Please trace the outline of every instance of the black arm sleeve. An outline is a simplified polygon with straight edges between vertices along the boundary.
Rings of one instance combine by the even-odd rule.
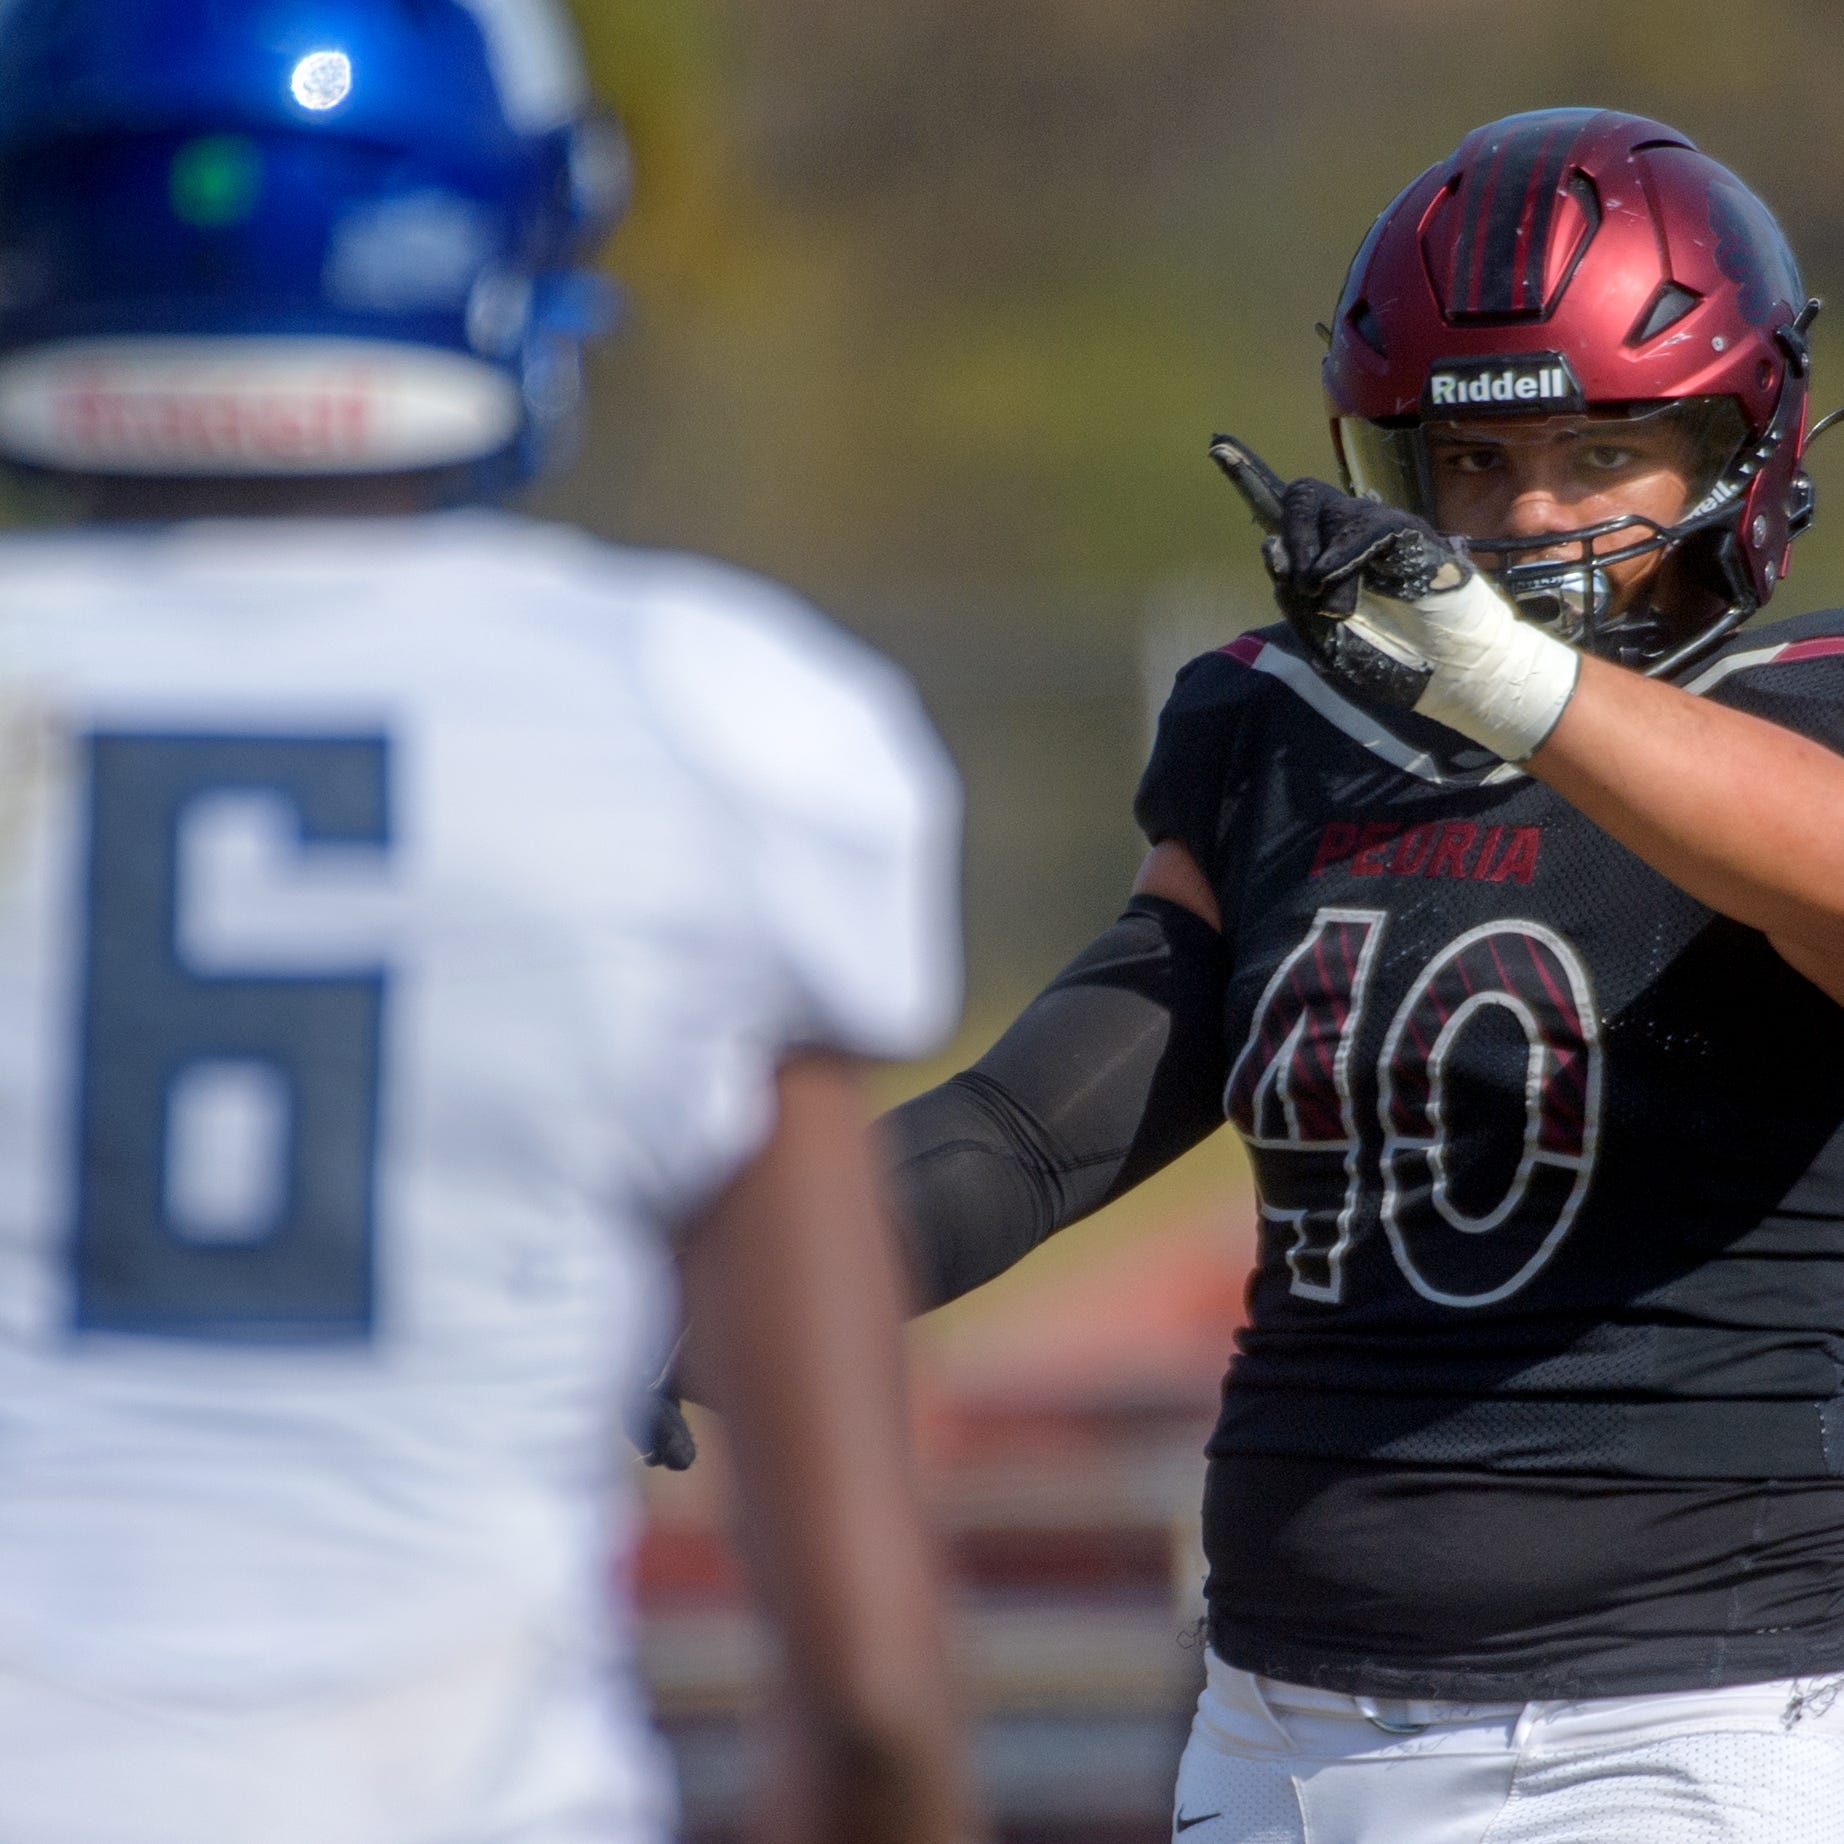
[[[896,1199],[910,1246],[919,1311],[941,1305],[1004,1271],[1055,1231],[1092,1212],[1183,1153],[1221,1124],[1226,1067],[1222,1014],[1229,959],[1220,933],[1189,911],[1164,899],[1142,896],[1042,992],[975,1066],[892,1111],[883,1122],[894,1142]]]

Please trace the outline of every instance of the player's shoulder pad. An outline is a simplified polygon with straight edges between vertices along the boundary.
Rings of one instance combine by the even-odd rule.
[[[906,675],[785,590],[728,566],[682,554],[610,551],[582,551],[581,565],[602,580],[642,706],[663,742],[709,791],[739,879],[738,894],[779,970],[785,1003],[775,1029],[786,1043],[819,1044],[877,1057],[916,1057],[937,1045],[958,1011],[958,781]]]
[[[1271,647],[1292,652],[1290,631],[1284,622],[1272,626],[1251,630],[1187,663],[1179,670],[1165,708],[1173,714],[1218,711],[1226,717],[1249,708],[1278,690],[1276,683],[1258,664]]]
[[[1282,623],[1272,628],[1253,630],[1188,662],[1180,669],[1159,716],[1154,762],[1170,773],[1181,764],[1213,780],[1235,778],[1246,738],[1261,726],[1250,722],[1257,712],[1291,696],[1282,679],[1273,674],[1274,654],[1289,652],[1290,630]]]
[[[1697,694],[1718,694],[1725,685],[1738,691],[1743,685],[1770,684],[1791,667],[1819,668],[1828,678],[1835,673],[1840,692],[1844,696],[1844,609],[1825,609],[1749,627],[1730,637],[1714,657],[1693,668],[1679,683]]]
[[[1256,663],[1284,630],[1268,629],[1248,633],[1187,663],[1181,670],[1161,712],[1153,748],[1134,799],[1135,821],[1152,844],[1171,838],[1184,842],[1207,872],[1213,864],[1226,820],[1246,781],[1256,751],[1250,737],[1261,727],[1248,721],[1259,705],[1282,692],[1279,681],[1256,669]]]
[[[907,674],[784,588],[749,572],[692,554],[618,547],[566,531],[549,534],[550,561],[623,616],[624,638],[649,706],[684,759],[742,806],[839,832],[875,835],[896,822],[921,819],[918,807],[958,809],[958,782]]]
[[[646,676],[663,715],[679,723],[684,744],[713,775],[749,799],[827,828],[874,834],[920,807],[958,803],[958,783],[907,675],[779,586],[704,560],[679,558],[660,564],[637,639]]]

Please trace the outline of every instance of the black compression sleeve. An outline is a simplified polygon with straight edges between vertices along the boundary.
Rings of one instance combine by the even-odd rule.
[[[1229,962],[1221,935],[1190,911],[1162,899],[1142,896],[1042,992],[975,1066],[892,1111],[883,1122],[895,1141],[895,1187],[910,1246],[920,1311],[953,1299],[1005,1270],[1050,1234],[1093,1211],[1192,1147],[1221,1123],[1226,1068],[1222,1006]]]

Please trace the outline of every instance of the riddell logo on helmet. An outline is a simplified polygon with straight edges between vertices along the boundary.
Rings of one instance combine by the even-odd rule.
[[[36,348],[0,361],[0,453],[41,466],[111,473],[197,476],[361,474],[440,467],[489,456],[514,439],[524,415],[516,379],[465,355],[396,344],[339,339],[248,338],[213,341],[102,339]]]
[[[183,464],[209,469],[242,464],[256,471],[352,466],[369,453],[373,420],[372,396],[361,373],[316,389],[256,392],[116,388],[105,382],[80,385],[57,398],[53,411],[66,452],[74,457],[112,463]]]
[[[1442,411],[1451,416],[1500,414],[1520,411],[1561,412],[1582,410],[1585,406],[1581,390],[1563,357],[1552,352],[1505,358],[1439,362],[1430,371],[1422,403],[1426,412]]]

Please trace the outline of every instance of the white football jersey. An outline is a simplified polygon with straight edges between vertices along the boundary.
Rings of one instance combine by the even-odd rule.
[[[293,1840],[363,1844],[602,1836],[623,1812],[637,1837],[662,1798],[645,1731],[628,1716],[609,1581],[631,1521],[632,1472],[618,1411],[665,1341],[669,1238],[766,1134],[776,1063],[804,1044],[903,1058],[937,1042],[958,1003],[953,775],[901,675],[774,588],[695,558],[624,551],[498,514],[237,524],[12,540],[0,546],[0,1836],[86,1844]]]

